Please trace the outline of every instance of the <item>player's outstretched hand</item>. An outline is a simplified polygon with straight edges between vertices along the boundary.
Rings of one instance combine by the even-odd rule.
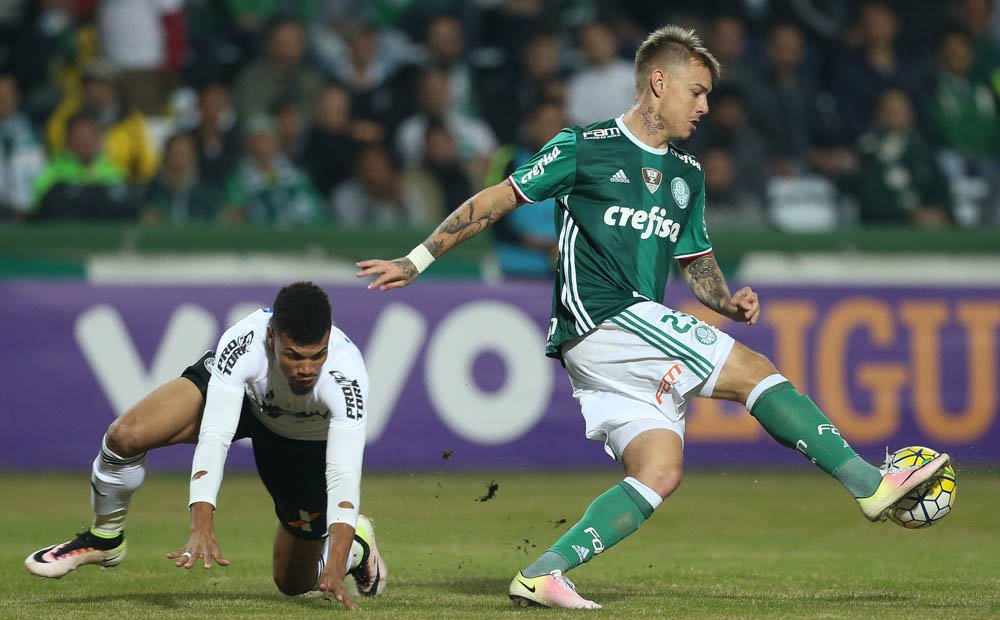
[[[201,559],[205,569],[211,568],[212,561],[224,567],[230,564],[224,557],[212,531],[199,529],[193,531],[187,543],[179,550],[166,554],[167,558],[175,560],[175,567],[190,569]]]
[[[356,611],[360,608],[352,599],[345,585],[342,577],[329,570],[324,570],[319,579],[318,588],[321,592],[328,593],[336,600],[342,603],[347,610]]]
[[[421,274],[408,258],[403,257],[389,261],[376,259],[360,261],[355,264],[360,270],[356,273],[356,277],[378,276],[368,285],[369,289],[378,288],[382,291],[405,286],[417,278]]]
[[[749,287],[744,287],[733,294],[723,311],[726,316],[734,320],[744,322],[748,325],[754,325],[758,320],[760,313],[760,304],[757,294]]]

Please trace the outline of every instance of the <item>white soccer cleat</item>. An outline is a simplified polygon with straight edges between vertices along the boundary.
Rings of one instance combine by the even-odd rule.
[[[388,574],[387,567],[378,550],[375,538],[373,523],[363,515],[359,515],[355,529],[355,539],[363,549],[362,559],[358,566],[347,573],[355,579],[359,593],[365,596],[374,596],[380,594],[385,590]]]
[[[37,550],[25,559],[25,567],[31,573],[37,576],[47,578],[60,578],[71,572],[80,566],[96,563],[104,568],[113,568],[124,560],[127,548],[124,532],[109,540],[95,535],[88,529],[69,541]]]
[[[945,473],[945,469],[950,463],[949,455],[943,453],[921,464],[900,469],[889,468],[883,475],[881,482],[873,495],[866,498],[858,498],[857,501],[864,515],[871,521],[875,522],[885,520],[894,506],[911,493],[919,492],[929,487]]]
[[[522,606],[539,606],[555,608],[586,609],[601,609],[601,605],[580,596],[577,592],[574,584],[557,569],[547,574],[532,578],[527,578],[520,571],[512,581],[509,588],[509,596],[511,600]]]

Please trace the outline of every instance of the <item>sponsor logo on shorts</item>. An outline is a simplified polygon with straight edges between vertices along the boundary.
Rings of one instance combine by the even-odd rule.
[[[253,341],[255,332],[251,331],[240,337],[234,339],[229,342],[218,357],[217,364],[221,369],[223,374],[230,375],[232,370],[239,358],[247,352],[249,346]]]
[[[215,365],[215,357],[206,357],[203,363],[205,369],[210,373],[211,373]]]
[[[700,325],[695,328],[695,336],[699,342],[705,345],[713,345],[717,340],[717,335],[711,327],[704,325]]]
[[[321,513],[319,512],[312,512],[312,513],[299,509],[299,520],[290,521],[287,525],[300,529],[305,532],[313,532],[311,523],[317,519]]]
[[[671,192],[679,208],[684,209],[687,207],[691,195],[689,187],[685,180],[680,177],[674,177],[670,184]]]
[[[662,396],[669,393],[673,385],[682,373],[682,368],[677,364],[673,364],[661,378],[655,397],[658,404],[663,404]]]

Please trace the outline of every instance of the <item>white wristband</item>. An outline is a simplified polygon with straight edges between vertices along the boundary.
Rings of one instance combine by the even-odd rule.
[[[435,258],[423,244],[419,244],[405,257],[413,263],[417,270],[417,271],[421,273],[434,262]]]

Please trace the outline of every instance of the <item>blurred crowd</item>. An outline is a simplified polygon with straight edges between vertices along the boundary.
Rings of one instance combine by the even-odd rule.
[[[210,222],[245,222],[276,226],[432,225],[482,185],[500,181],[564,126],[619,116],[631,103],[634,90],[632,54],[649,31],[668,22],[695,28],[723,64],[723,78],[710,97],[711,112],[694,137],[679,146],[698,156],[707,174],[708,223],[819,230],[880,223],[935,227],[995,226],[1000,223],[1000,17],[995,0],[675,0],[655,3],[623,0],[0,0],[0,218],[11,220],[126,220],[174,226]],[[502,221],[494,232],[512,272],[548,270],[553,240],[552,204],[541,203]]]

